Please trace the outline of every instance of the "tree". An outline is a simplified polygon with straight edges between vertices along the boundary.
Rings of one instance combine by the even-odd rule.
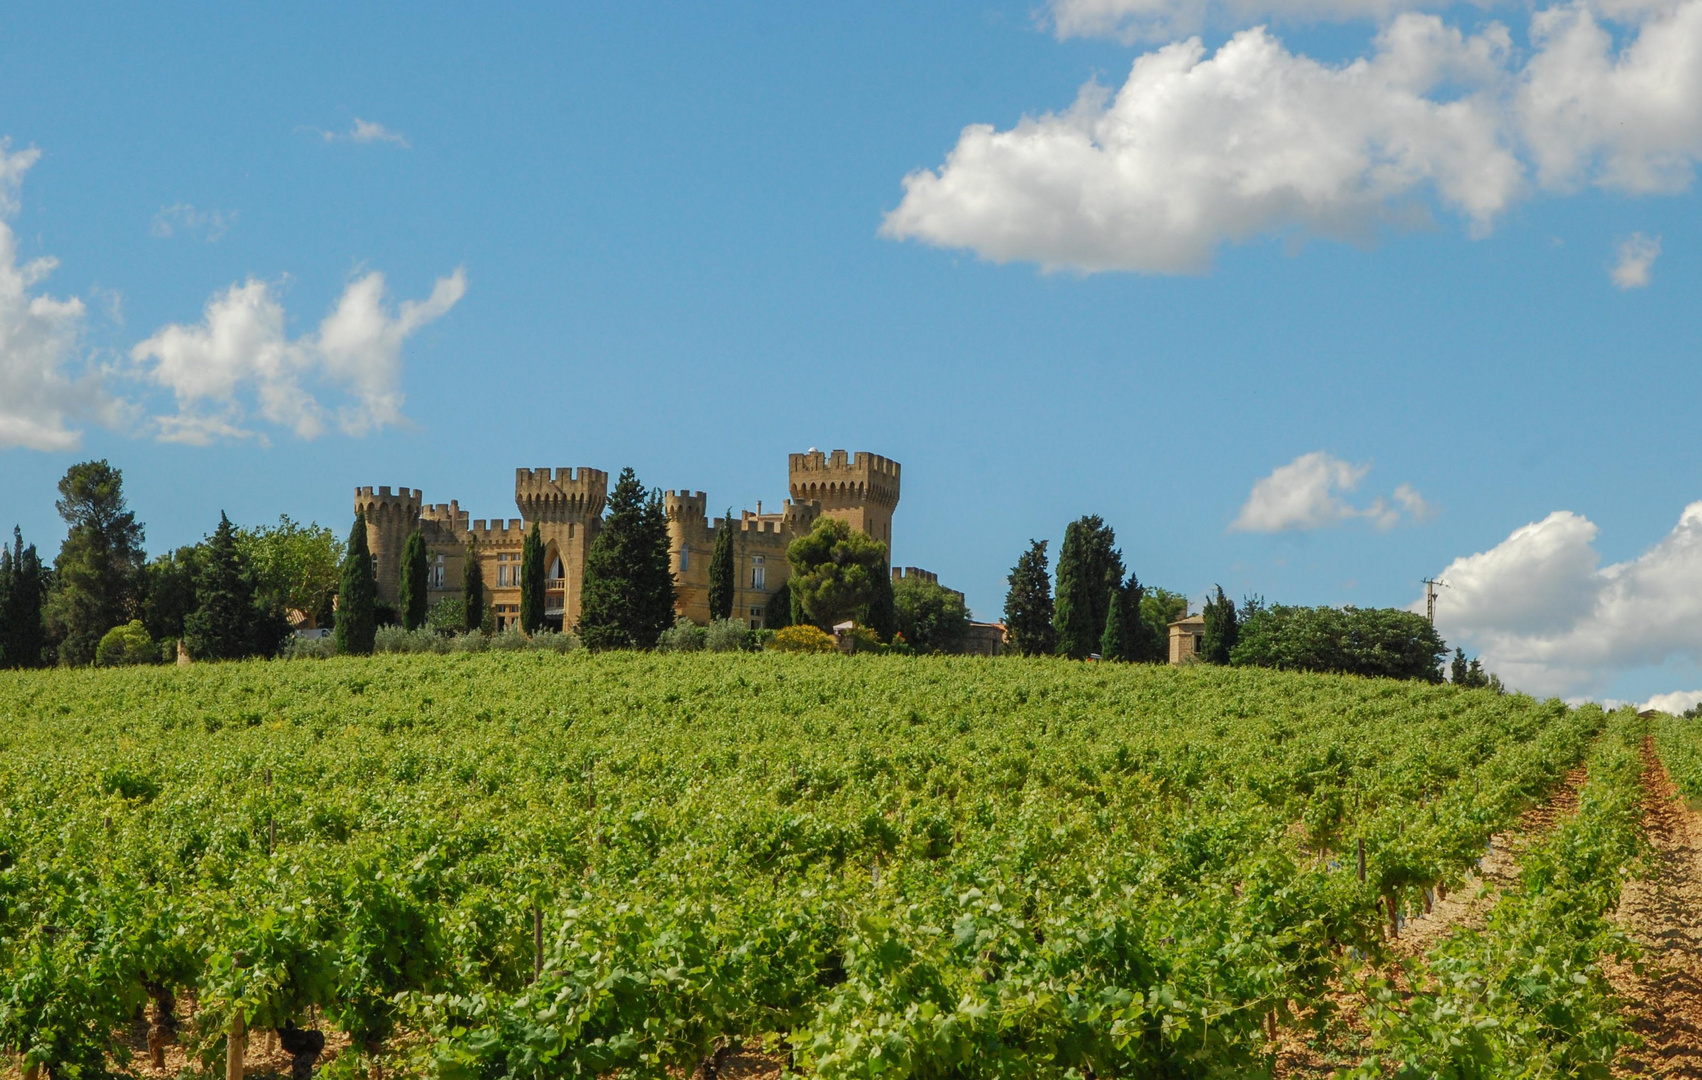
[[[769,595],[764,604],[764,625],[766,629],[775,630],[781,629],[793,624],[793,601],[790,584],[786,583],[781,585],[775,592]]]
[[[794,540],[788,547],[787,556],[791,571],[790,583],[796,602],[793,615],[800,613],[811,624],[825,630],[845,620],[868,622],[871,604],[878,601],[884,591],[891,592],[886,545],[841,520],[825,516],[818,518],[811,532]]]
[[[183,642],[192,657],[199,660],[223,660],[275,653],[289,629],[276,599],[259,593],[238,546],[234,529],[224,513],[199,562],[195,585],[197,608],[184,622]]]
[[[1462,648],[1456,648],[1450,667],[1450,681],[1457,686],[1468,686],[1469,670],[1465,656]]]
[[[610,497],[608,514],[586,557],[579,632],[586,646],[595,649],[626,648],[652,649],[661,633],[674,624],[674,582],[670,565],[666,515],[659,492],[647,492],[630,467],[623,470]]]
[[[92,663],[101,637],[110,629],[124,623],[137,613],[138,586],[143,558],[144,529],[124,502],[121,471],[104,460],[74,464],[60,481],[56,508],[70,528],[55,563],[54,590],[48,601],[49,620],[59,639],[60,662],[78,665]]]
[[[544,564],[544,552],[539,525],[534,522],[523,544],[521,567],[520,625],[523,632],[530,636],[542,628],[545,603]]]
[[[936,652],[951,653],[960,651],[968,634],[971,619],[961,594],[916,576],[909,576],[899,580],[892,588],[897,626],[896,630],[918,652]]]
[[[1148,650],[1147,661],[1152,662],[1164,662],[1168,658],[1169,624],[1187,615],[1188,602],[1186,596],[1161,587],[1152,586],[1144,589],[1140,607],[1141,618],[1144,624]]]
[[[1116,550],[1114,532],[1096,514],[1079,518],[1067,527],[1058,562],[1056,596],[1054,617],[1057,653],[1082,660],[1099,649],[1113,589],[1122,584],[1124,569],[1120,553]]]
[[[1445,644],[1424,616],[1396,609],[1310,608],[1275,605],[1261,611],[1239,626],[1239,640],[1232,653],[1233,664],[1439,682],[1443,679],[1442,659],[1447,655]]]
[[[1135,575],[1131,573],[1126,583],[1113,588],[1108,606],[1105,628],[1102,635],[1099,651],[1103,660],[1123,662],[1148,662],[1151,651],[1147,639],[1146,628],[1140,614],[1143,590]]]
[[[1215,586],[1215,594],[1209,599],[1202,612],[1205,623],[1201,652],[1203,661],[1214,664],[1225,665],[1231,663],[1231,656],[1238,639],[1238,626],[1236,608],[1220,586]]]
[[[722,527],[717,530],[714,548],[709,565],[708,605],[712,622],[731,618],[735,592],[735,572],[733,542],[733,518],[729,507],[723,520]]]
[[[890,566],[884,561],[873,583],[870,600],[859,619],[869,628],[873,630],[881,642],[890,642],[894,634],[898,632],[899,620]]]
[[[269,596],[278,607],[299,612],[311,628],[327,623],[331,599],[337,593],[343,547],[331,529],[314,523],[303,526],[285,515],[280,515],[277,525],[239,529],[236,536],[238,547],[259,591]]]
[[[404,629],[411,631],[418,629],[424,624],[429,604],[428,559],[425,541],[422,530],[416,527],[409,535],[403,547],[398,595],[398,607]],[[532,530],[536,535],[537,527],[535,522]]]
[[[20,528],[14,527],[14,543],[8,548],[0,544],[0,668],[37,667],[45,661],[46,631],[44,619],[44,603],[48,585],[48,579],[34,545],[23,546]]]
[[[1029,549],[1021,555],[1008,576],[1009,589],[1004,608],[1004,616],[1008,641],[1012,649],[1022,655],[1051,655],[1055,650],[1054,609],[1046,550],[1048,540],[1031,540]]]
[[[341,570],[336,612],[334,636],[338,653],[344,655],[370,655],[373,651],[376,628],[376,585],[368,542],[364,513],[357,513],[346,548]]]
[[[160,642],[183,638],[185,620],[196,610],[195,580],[198,562],[204,553],[204,545],[180,547],[177,551],[159,555],[145,565],[142,574],[142,621],[151,638]]]
[[[478,556],[477,541],[476,537],[470,539],[465,554],[463,576],[463,596],[465,608],[465,630],[471,632],[482,628],[486,607],[482,567]]]

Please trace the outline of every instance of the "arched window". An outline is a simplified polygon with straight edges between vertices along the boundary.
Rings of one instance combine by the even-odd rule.
[[[683,546],[679,549],[679,572],[684,573],[689,572],[689,549]]]
[[[558,555],[551,563],[548,574],[548,578],[553,581],[562,579],[564,575],[562,563]]]

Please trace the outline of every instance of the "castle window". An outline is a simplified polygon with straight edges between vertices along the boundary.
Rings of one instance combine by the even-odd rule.
[[[684,573],[689,572],[689,549],[683,546],[679,551],[679,572]]]
[[[552,562],[548,576],[551,581],[560,581],[564,575],[561,561],[558,556]]]
[[[766,591],[766,570],[763,556],[752,556],[751,589],[761,591]]]
[[[443,555],[439,554],[436,558],[435,564],[431,569],[431,576],[430,587],[440,589],[444,588],[445,572],[445,560]]]

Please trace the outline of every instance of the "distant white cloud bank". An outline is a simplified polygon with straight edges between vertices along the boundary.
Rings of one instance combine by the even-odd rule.
[[[316,128],[310,129],[317,132],[325,142],[380,143],[387,143],[405,149],[410,148],[410,142],[400,133],[392,130],[380,123],[356,117],[350,129],[346,131],[334,131]]]
[[[1211,17],[1387,18],[1370,54],[1345,64],[1325,64],[1292,52],[1264,26],[1242,30],[1212,53],[1194,36],[1137,56],[1121,88],[1089,83],[1066,110],[1027,117],[1005,131],[985,122],[967,125],[939,168],[920,168],[903,178],[904,196],[880,226],[884,236],[973,251],[992,262],[1033,261],[1048,270],[1200,273],[1222,245],[1270,235],[1364,240],[1383,229],[1425,222],[1436,207],[1463,220],[1472,235],[1485,235],[1509,208],[1536,191],[1563,194],[1588,185],[1633,195],[1678,192],[1689,185],[1702,151],[1702,1],[1587,0],[1538,10],[1529,17],[1530,49],[1516,49],[1509,29],[1495,22],[1470,36],[1433,15],[1362,0],[1282,0],[1221,4],[1192,0],[1057,0],[1050,13],[1060,35],[1162,36]]]
[[[1672,531],[1637,558],[1603,566],[1596,548],[1597,525],[1578,514],[1562,510],[1519,528],[1492,549],[1456,559],[1437,576],[1446,584],[1437,601],[1437,625],[1445,638],[1476,650],[1487,666],[1514,687],[1536,694],[1574,697],[1599,694],[1615,674],[1674,661],[1702,662],[1702,501],[1685,507]]]
[[[1229,531],[1264,533],[1317,530],[1355,519],[1369,520],[1377,529],[1390,529],[1404,520],[1428,521],[1435,511],[1410,484],[1400,484],[1389,498],[1377,497],[1367,504],[1355,506],[1345,496],[1354,493],[1371,467],[1367,464],[1352,464],[1319,450],[1302,455],[1257,481]]]

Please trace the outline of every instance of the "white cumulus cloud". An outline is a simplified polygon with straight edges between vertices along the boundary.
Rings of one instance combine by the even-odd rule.
[[[1510,206],[1533,190],[1564,192],[1589,184],[1634,194],[1682,190],[1702,157],[1702,0],[1683,0],[1647,8],[1626,0],[1611,13],[1628,24],[1619,44],[1587,1],[1534,13],[1529,54],[1514,49],[1508,29],[1494,22],[1470,36],[1431,15],[1402,11],[1382,29],[1370,54],[1345,64],[1325,64],[1292,52],[1263,27],[1240,31],[1213,54],[1195,37],[1139,55],[1120,89],[1086,85],[1068,110],[1026,118],[1003,132],[986,123],[967,126],[941,166],[906,175],[903,199],[883,220],[882,235],[971,250],[992,261],[1033,261],[1050,270],[1194,273],[1206,270],[1220,246],[1269,234],[1361,240],[1383,225],[1423,221],[1435,205],[1464,219],[1473,235],[1484,235]],[[1128,4],[1085,2],[1053,9],[1079,26],[1128,10]]]
[[[1702,501],[1686,506],[1672,532],[1636,559],[1603,566],[1595,546],[1598,526],[1580,515],[1562,510],[1520,528],[1492,549],[1456,559],[1438,576],[1446,585],[1437,602],[1437,624],[1445,638],[1475,647],[1487,667],[1516,688],[1542,695],[1573,696],[1597,692],[1619,671],[1658,666],[1670,660],[1702,661]]]
[[[80,298],[56,299],[35,289],[57,266],[57,260],[44,256],[19,265],[16,238],[6,219],[19,210],[19,191],[26,172],[41,156],[35,148],[10,153],[7,141],[0,139],[0,448],[17,447],[51,451],[76,448],[82,434],[74,425],[79,418],[111,419],[115,406],[94,375],[73,375],[86,308]]]
[[[1655,694],[1639,706],[1639,711],[1648,710],[1656,710],[1676,715],[1682,714],[1702,701],[1702,690],[1692,690]]]
[[[1610,271],[1610,278],[1617,287],[1623,290],[1645,287],[1649,283],[1653,264],[1662,251],[1660,237],[1648,238],[1639,233],[1634,233],[1619,245],[1617,262]]]
[[[411,334],[449,311],[466,292],[465,274],[460,270],[438,280],[427,300],[402,302],[393,314],[386,305],[384,275],[373,271],[353,280],[314,333],[291,339],[286,332],[284,311],[270,284],[252,278],[210,299],[200,324],[169,325],[134,347],[130,354],[150,380],[173,391],[178,413],[157,419],[161,439],[199,444],[258,435],[248,424],[251,412],[308,440],[322,434],[333,424],[346,434],[360,435],[400,421],[403,395],[400,387],[403,343]],[[329,406],[320,398],[326,390],[340,395],[341,403]]]
[[[1318,530],[1356,518],[1368,520],[1379,529],[1390,529],[1401,521],[1402,511],[1415,520],[1427,520],[1434,510],[1410,484],[1402,484],[1394,491],[1393,502],[1380,496],[1364,507],[1353,506],[1344,496],[1354,492],[1371,467],[1367,464],[1352,464],[1319,450],[1302,455],[1257,481],[1229,530],[1265,533]]]
[[[1111,37],[1126,41],[1166,39],[1216,26],[1238,26],[1266,19],[1288,23],[1327,22],[1385,18],[1397,12],[1425,7],[1439,9],[1447,4],[1415,4],[1401,0],[1051,0],[1045,17],[1059,38]]]

